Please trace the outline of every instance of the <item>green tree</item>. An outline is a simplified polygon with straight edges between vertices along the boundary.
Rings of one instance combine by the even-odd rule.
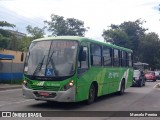
[[[0,34],[0,49],[7,49],[8,47],[8,45],[11,40],[11,38],[7,37],[5,37]]]
[[[9,27],[13,28],[16,26],[13,24],[11,24],[5,21],[0,21],[0,48],[8,49],[6,48],[8,48],[8,44],[11,42],[11,39],[12,35],[10,31],[9,33],[9,31],[4,29],[4,27]]]
[[[84,36],[86,31],[90,28],[85,28],[84,26],[84,22],[80,20],[72,18],[63,19],[65,18],[63,16],[59,16],[57,15],[51,14],[51,21],[45,21],[43,22],[47,24],[46,28],[47,26],[48,30],[48,31],[52,32],[52,35],[56,36],[65,35],[80,36]]]
[[[18,41],[19,47],[18,45],[18,50],[27,52],[29,46],[33,39],[34,38],[30,37],[27,36]]]
[[[26,28],[26,29],[29,35],[30,34],[31,35],[33,39],[41,38],[44,37],[45,34],[44,29],[45,31],[45,27],[41,28],[37,27],[33,27],[30,25],[29,24]]]
[[[142,27],[144,26],[142,26],[145,21],[143,21],[139,19],[138,20],[131,22],[133,21],[124,22],[119,25],[116,25],[112,24],[108,30],[104,30],[102,35],[107,42],[110,41],[112,41],[112,43],[120,46],[129,48],[133,50],[134,51],[134,55],[137,56],[138,52],[137,50],[138,50],[139,45],[141,38],[145,35],[145,31],[148,30]],[[135,58],[139,59],[136,57],[135,57]]]
[[[159,37],[156,33],[152,32],[147,34],[141,39],[140,44],[138,49],[139,53],[138,55],[139,61],[142,61],[148,63],[151,67],[153,69],[159,69],[160,67],[160,41]]]
[[[103,35],[104,39],[108,42],[112,42],[110,43],[118,45],[129,48],[130,44],[129,36],[123,31],[118,29],[112,30],[114,29],[109,29],[111,30],[104,31],[102,37]]]
[[[140,42],[140,39],[145,35],[145,31],[148,30],[142,27],[142,26],[145,21],[142,21],[139,19],[133,22],[129,21],[130,22],[125,22],[120,25],[120,27],[122,30],[123,31],[129,36],[129,40],[131,41],[131,49],[135,51],[136,53]]]

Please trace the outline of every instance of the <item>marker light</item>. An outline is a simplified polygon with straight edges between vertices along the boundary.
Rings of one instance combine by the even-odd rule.
[[[74,85],[74,81],[72,80],[64,86],[64,90],[68,90],[70,88]]]
[[[28,88],[28,84],[26,80],[24,80],[23,83],[24,86]]]
[[[23,84],[26,84],[28,82],[25,80],[24,79]]]
[[[71,82],[70,81],[69,86],[73,86],[73,83]]]

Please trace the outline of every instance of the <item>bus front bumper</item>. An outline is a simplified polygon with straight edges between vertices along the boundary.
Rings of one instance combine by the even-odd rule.
[[[65,91],[49,91],[37,90],[33,90],[28,88],[23,85],[22,84],[22,89],[23,95],[25,98],[32,99],[40,100],[49,101],[65,102],[75,102],[75,86],[74,86],[69,89]],[[43,92],[49,94],[49,96],[42,96],[38,94],[41,92]]]

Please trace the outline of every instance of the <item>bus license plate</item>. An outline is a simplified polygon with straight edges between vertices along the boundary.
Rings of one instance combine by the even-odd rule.
[[[44,96],[49,96],[49,93],[47,92],[39,92],[39,95]]]

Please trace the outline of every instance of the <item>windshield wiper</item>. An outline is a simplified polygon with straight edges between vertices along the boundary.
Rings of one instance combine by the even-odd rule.
[[[54,50],[53,50],[49,58],[48,59],[46,66],[47,65],[48,65],[51,59],[54,52]]]
[[[33,74],[34,77],[36,73],[41,70],[45,57],[45,54],[41,61],[37,66]]]
[[[53,50],[49,58],[48,59],[46,66],[46,69],[51,60],[51,64],[54,70],[55,76],[59,75],[58,74],[57,70],[56,70],[54,62],[52,58],[54,51],[55,50]]]

